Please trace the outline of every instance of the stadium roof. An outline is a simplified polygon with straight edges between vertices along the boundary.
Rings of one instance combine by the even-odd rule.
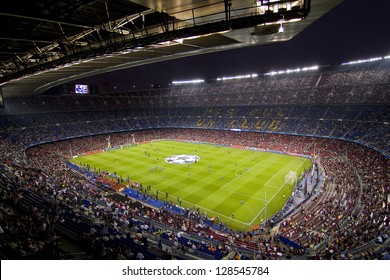
[[[285,41],[289,40],[344,0],[200,0],[195,3],[191,0],[158,1],[146,0],[63,0],[57,1],[39,0],[25,2],[7,1],[1,5],[0,14],[0,85],[2,85],[4,97],[42,93],[52,87],[74,80],[108,72],[176,58],[243,47]],[[278,32],[282,23],[285,32]]]

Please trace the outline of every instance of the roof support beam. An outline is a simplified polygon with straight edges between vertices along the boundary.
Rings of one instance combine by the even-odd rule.
[[[25,54],[24,52],[20,52],[16,51],[15,52],[9,51],[0,51],[0,56],[1,54],[8,55],[21,55]]]
[[[46,22],[56,24],[61,23],[59,24],[75,27],[87,29],[92,28],[91,26],[77,24],[60,21],[55,20],[45,19],[27,16],[12,14],[8,13],[4,13],[0,12],[0,15],[3,16],[13,17],[17,18],[26,19],[43,22]]]
[[[5,37],[0,37],[0,40],[11,41],[33,42],[52,44],[56,42],[51,41],[36,39],[17,38]]]

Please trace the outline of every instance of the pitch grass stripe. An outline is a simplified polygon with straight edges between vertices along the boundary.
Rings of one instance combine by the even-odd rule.
[[[236,176],[234,179],[228,182],[222,186],[221,185],[221,189],[225,189],[226,186],[229,185],[236,180],[241,178],[240,176]],[[253,166],[249,169],[248,170],[248,171],[254,168],[262,163],[264,161],[260,161],[259,163],[254,166]],[[231,191],[232,190],[228,189],[229,190]]]
[[[274,161],[264,160],[264,162],[269,162],[273,164],[274,165],[283,165],[283,169],[285,166],[291,166],[295,168],[297,166],[294,164],[288,164],[281,162]]]
[[[251,198],[255,200],[261,201],[265,201],[262,199],[258,198],[254,196],[247,195],[237,191],[231,191],[229,192],[229,191],[224,189],[224,191],[231,193],[229,194],[238,194],[245,197]]]
[[[261,174],[262,173],[269,170],[274,170],[274,168],[269,166],[261,166],[260,170],[257,170],[257,167],[262,164],[264,164],[263,161],[262,161],[257,164],[243,173],[241,176],[238,176],[232,180],[221,187],[223,189],[233,192],[237,192],[236,188],[242,188],[242,185],[245,185],[243,184],[238,184],[233,187],[234,188],[229,188],[229,187],[234,181],[239,180],[240,183],[243,183],[250,179],[251,177],[245,175],[250,175],[252,171],[253,172],[257,172],[256,171]],[[259,182],[259,186],[262,186],[266,184],[262,184],[260,180]],[[249,192],[253,191],[252,190],[251,188]],[[277,174],[276,172],[274,176]]]

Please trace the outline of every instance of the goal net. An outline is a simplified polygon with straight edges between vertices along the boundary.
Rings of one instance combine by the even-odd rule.
[[[285,184],[294,185],[296,184],[297,178],[297,172],[293,171],[290,171],[286,174],[285,179]]]

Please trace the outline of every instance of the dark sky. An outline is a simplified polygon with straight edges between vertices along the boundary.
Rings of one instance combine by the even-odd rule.
[[[252,73],[260,73],[272,69],[283,69],[289,67],[305,66],[314,64],[323,65],[336,65],[342,62],[362,58],[390,55],[390,0],[345,0],[341,4],[322,17],[291,40],[287,42],[231,50],[156,63],[106,74],[90,78],[83,81],[90,84],[94,83],[107,82],[112,85],[119,84],[132,84],[139,88],[146,88],[153,84],[161,84],[166,87],[173,79],[186,79],[201,78],[210,79],[226,75],[234,75]]]

